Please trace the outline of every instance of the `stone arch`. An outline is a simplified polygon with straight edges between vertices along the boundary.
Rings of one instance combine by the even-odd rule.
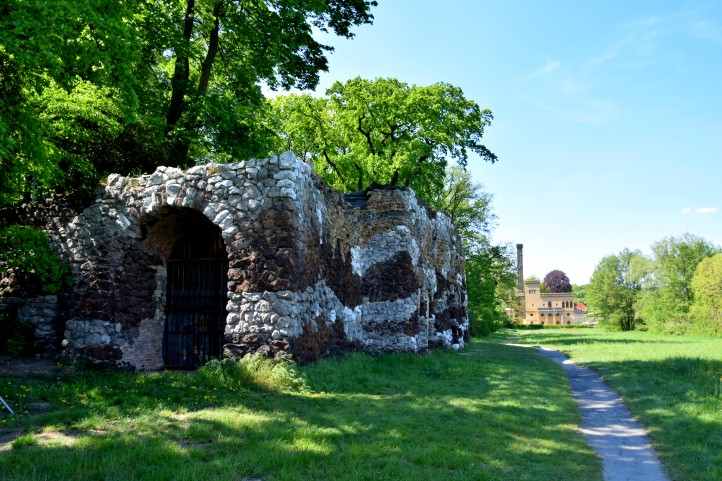
[[[226,303],[228,296],[228,252],[219,227],[198,210],[187,207],[174,207],[166,205],[140,218],[139,225],[144,246],[156,254],[155,258],[163,263],[153,267],[162,274],[156,288],[159,293],[156,308],[156,318],[162,325],[162,362],[164,368],[187,369],[195,368],[212,358],[220,357],[222,353],[227,316]],[[156,338],[160,333],[160,329],[156,329]],[[158,346],[159,338],[153,343]]]

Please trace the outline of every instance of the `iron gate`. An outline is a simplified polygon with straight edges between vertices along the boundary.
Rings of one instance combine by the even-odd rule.
[[[228,264],[225,255],[225,249],[221,249],[222,257],[192,257],[193,249],[181,246],[181,258],[167,260],[167,282],[166,315],[164,338],[164,359],[166,368],[175,369],[195,369],[212,358],[220,356],[222,348],[226,315],[227,272]]]

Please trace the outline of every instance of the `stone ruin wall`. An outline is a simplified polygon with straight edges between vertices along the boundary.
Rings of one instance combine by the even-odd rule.
[[[465,288],[460,243],[449,219],[422,206],[410,190],[373,190],[365,194],[344,195],[328,189],[312,172],[310,166],[288,153],[268,159],[196,166],[187,170],[159,167],[153,174],[136,177],[110,176],[97,201],[66,225],[50,232],[63,257],[72,264],[73,288],[62,297],[62,315],[65,319],[64,351],[99,362],[138,369],[162,369],[165,288],[165,260],[172,245],[164,236],[163,219],[173,207],[197,210],[221,229],[229,261],[224,357],[240,357],[250,352],[279,357],[288,355],[305,362],[338,350],[395,351],[421,351],[438,346],[461,348],[468,337]]]

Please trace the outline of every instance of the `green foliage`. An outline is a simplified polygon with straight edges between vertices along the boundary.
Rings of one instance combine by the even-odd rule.
[[[701,238],[688,234],[676,238],[670,237],[652,245],[653,257],[648,258],[636,252],[624,251],[618,256],[607,257],[598,265],[591,282],[586,288],[584,293],[592,315],[598,317],[602,323],[627,330],[641,324],[651,331],[681,334],[697,332],[712,333],[720,332],[715,296],[715,282],[719,277],[713,261],[709,260],[720,249]],[[696,288],[700,294],[700,300],[696,300]],[[701,264],[701,273],[696,274]]]
[[[468,306],[472,335],[478,335],[485,336],[512,322],[505,312],[505,308],[516,308],[515,290],[516,280],[515,266],[510,246],[476,245],[466,253],[465,266]]]
[[[89,82],[100,89],[107,85],[117,88],[126,112],[132,112],[139,102],[134,92],[136,85],[136,69],[131,66],[140,62],[137,45],[133,45],[135,33],[130,2],[118,2],[112,7],[100,0],[82,0],[77,2],[32,0],[26,1],[11,0],[0,5],[0,88],[4,91],[3,100],[8,99],[0,109],[0,149],[0,167],[11,174],[0,182],[0,205],[14,203],[25,197],[40,195],[46,190],[61,185],[68,188],[63,177],[67,166],[60,164],[59,151],[64,146],[55,144],[53,137],[54,128],[46,122],[63,123],[61,110],[51,109],[48,118],[40,118],[46,102],[45,90],[72,92],[77,81]],[[78,92],[78,105],[88,105],[87,89]],[[82,159],[81,164],[88,164],[91,159]],[[93,117],[87,108],[83,114]],[[72,106],[73,99],[65,105]]]
[[[587,296],[588,284],[582,285],[572,284],[572,291],[575,301],[582,303],[587,304]]]
[[[722,252],[702,260],[697,266],[691,283],[694,299],[690,311],[690,320],[696,331],[704,332],[718,335],[722,334]]]
[[[0,229],[0,277],[14,275],[20,279],[23,286],[34,285],[40,293],[54,294],[59,291],[67,280],[68,272],[67,268],[49,246],[47,234],[40,230],[24,226],[11,225]]]
[[[28,93],[24,90],[16,61],[6,50],[5,46],[0,41],[0,104],[0,170],[4,173],[0,177],[0,207],[17,202],[21,199],[24,191],[35,185],[46,186],[59,174],[57,167],[48,161],[46,145],[42,139],[41,125],[27,102]]]
[[[25,449],[26,448],[38,446],[38,443],[35,437],[31,434],[25,434],[16,438],[12,443],[12,448],[15,450]]]
[[[473,182],[470,171],[457,166],[452,166],[446,170],[443,190],[429,201],[432,207],[447,214],[461,237],[468,243],[472,243],[476,240],[485,240],[489,234],[496,218],[491,207],[492,195],[483,191],[482,186]]]
[[[0,4],[0,140],[0,167],[6,175],[0,178],[0,206],[39,196],[58,186],[85,196],[99,178],[111,172],[147,171],[160,164],[187,165],[195,161],[224,161],[238,156],[247,157],[269,150],[271,132],[258,116],[265,102],[259,86],[313,88],[318,81],[318,72],[327,69],[326,53],[333,49],[314,38],[314,30],[352,38],[352,27],[372,22],[370,11],[377,2],[360,0],[302,1],[162,0],[108,2],[104,0],[10,0]]]
[[[596,268],[587,289],[587,297],[590,315],[598,319],[601,324],[613,329],[630,330],[635,328],[635,313],[634,306],[641,288],[642,274],[639,267],[644,263],[644,259],[639,251],[630,251],[625,249],[617,255],[613,255],[603,258]]]
[[[238,360],[225,359],[219,360],[211,360],[199,370],[199,374],[209,382],[230,389],[242,390],[250,388],[260,388],[271,391],[298,391],[304,389],[304,381],[295,364],[287,361],[269,359],[260,355],[250,355]]]
[[[694,299],[692,280],[698,265],[702,260],[718,251],[713,245],[703,239],[688,234],[678,238],[666,238],[652,246],[654,257],[647,266],[648,274],[644,283],[645,288],[637,304],[637,317],[641,318],[652,331],[663,332],[685,333],[693,328],[689,315],[689,311]]]
[[[272,103],[271,118],[280,140],[276,150],[291,150],[298,156],[312,162],[316,170],[329,184],[342,191],[363,190],[371,186],[404,186],[413,188],[422,199],[432,202],[443,192],[447,159],[454,159],[460,166],[465,167],[470,154],[475,153],[491,163],[498,159],[481,142],[485,129],[492,120],[491,112],[480,108],[476,103],[465,98],[461,89],[445,83],[438,83],[427,86],[413,86],[395,79],[368,80],[356,78],[343,83],[337,82],[328,89],[325,97],[317,98],[306,95],[290,95],[277,98]]]

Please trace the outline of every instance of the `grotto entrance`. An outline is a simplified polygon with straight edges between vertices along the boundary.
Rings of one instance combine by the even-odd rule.
[[[173,227],[175,239],[166,261],[167,275],[163,350],[164,366],[169,369],[195,369],[210,359],[221,356],[226,318],[228,260],[220,229],[201,214],[191,209],[173,209],[172,219],[166,219]]]

